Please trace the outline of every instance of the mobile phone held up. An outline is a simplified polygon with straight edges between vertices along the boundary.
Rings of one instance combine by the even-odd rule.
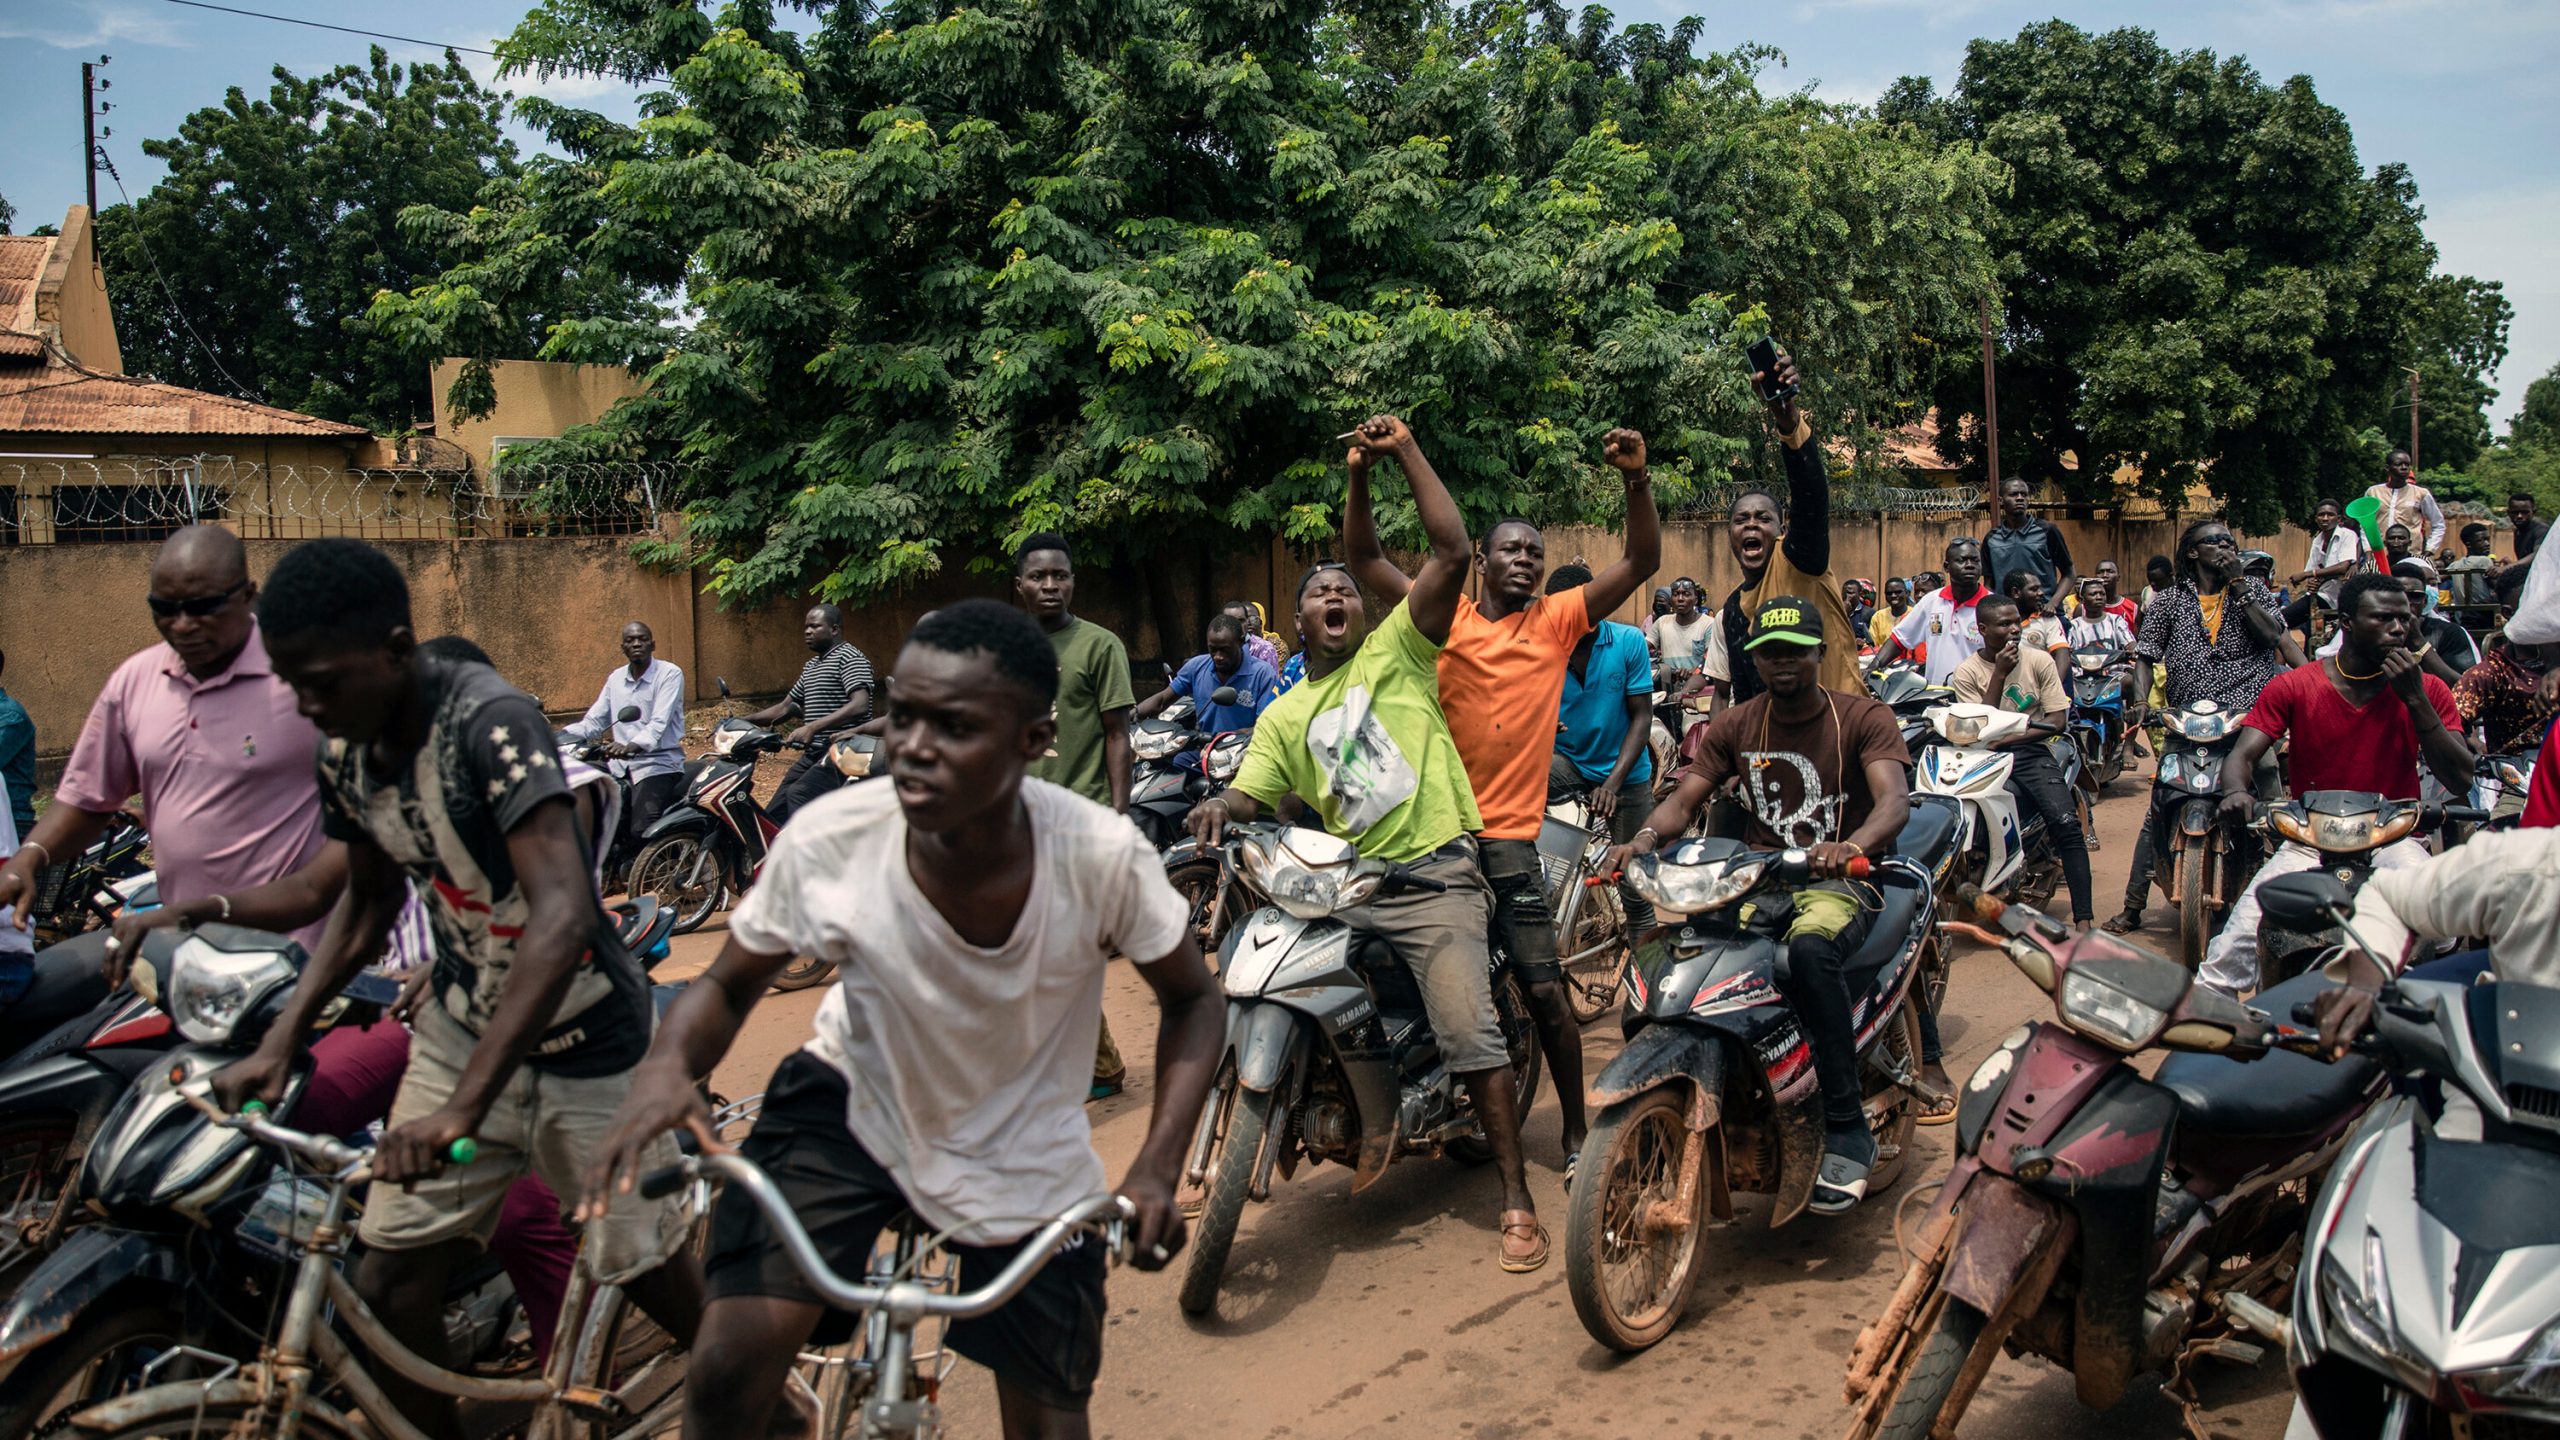
[[[1747,360],[1754,374],[1769,376],[1768,381],[1760,386],[1763,399],[1772,403],[1795,399],[1799,387],[1792,385],[1780,385],[1775,381],[1780,356],[1777,344],[1773,337],[1764,336],[1750,344],[1747,350]]]

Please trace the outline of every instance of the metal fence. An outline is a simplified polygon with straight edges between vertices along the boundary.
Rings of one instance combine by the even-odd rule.
[[[381,539],[519,538],[545,536],[635,536],[662,532],[673,506],[679,468],[671,464],[511,465],[497,478],[466,471],[343,468],[250,462],[218,455],[177,458],[33,459],[0,460],[0,546],[155,541],[188,524],[218,521],[233,526],[246,538],[302,539],[330,534]]]
[[[1834,478],[1831,488],[1831,511],[1836,515],[1865,515],[1963,512],[1982,508],[1982,491],[1976,486],[1918,487]],[[1688,518],[1710,518],[1730,515],[1735,500],[1746,491],[1768,488],[1739,480],[1700,485],[1674,513]]]

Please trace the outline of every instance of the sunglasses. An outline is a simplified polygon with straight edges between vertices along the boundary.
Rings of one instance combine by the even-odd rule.
[[[194,618],[207,618],[219,612],[237,595],[246,589],[249,582],[245,579],[213,595],[175,600],[147,595],[146,602],[154,616],[163,619],[172,619],[183,615]]]

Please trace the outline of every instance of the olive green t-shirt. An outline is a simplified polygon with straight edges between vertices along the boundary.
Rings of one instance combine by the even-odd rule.
[[[1399,601],[1348,662],[1320,679],[1309,677],[1285,692],[1262,713],[1233,786],[1268,807],[1292,792],[1321,812],[1328,830],[1349,840],[1366,857],[1410,864],[1482,824],[1476,800],[1440,705],[1438,675],[1440,647],[1421,634]]]
[[[1057,729],[1052,753],[1028,767],[1028,773],[1104,805],[1112,804],[1105,754],[1104,712],[1135,705],[1129,665],[1122,641],[1109,630],[1081,619],[1072,619],[1064,628],[1050,634],[1060,672],[1054,711]]]

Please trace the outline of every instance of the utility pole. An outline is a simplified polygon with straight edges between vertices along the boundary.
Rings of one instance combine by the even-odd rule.
[[[102,54],[96,62],[82,62],[84,126],[84,173],[87,205],[93,220],[99,210],[95,178],[100,166],[100,137],[113,135],[110,127],[102,131],[97,123],[99,115],[113,109],[113,104],[99,101],[99,93],[111,88],[111,81],[97,77],[96,71],[111,62],[111,56]]]
[[[2419,469],[2420,401],[2420,373],[2416,368],[2403,367],[2408,376],[2410,419],[2409,451],[2411,456],[2413,472]]]
[[[1987,480],[1990,499],[1986,508],[1996,512],[1998,491],[2002,478],[1999,462],[1995,361],[1991,320],[1987,295],[1980,305]]]

